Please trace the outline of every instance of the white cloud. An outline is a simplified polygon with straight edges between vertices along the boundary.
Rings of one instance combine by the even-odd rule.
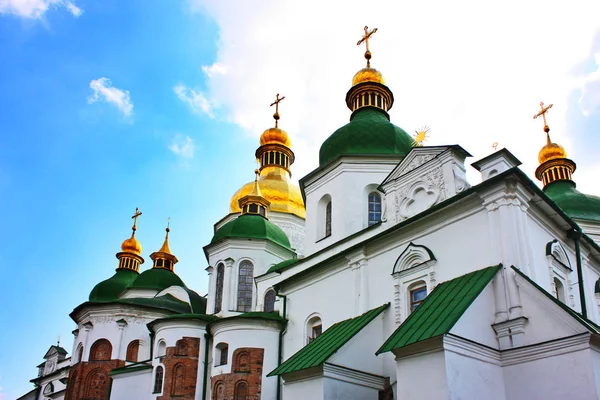
[[[70,1],[66,0],[0,0],[0,14],[11,14],[26,18],[37,19],[42,17],[51,7],[60,8],[64,8],[74,16],[79,17],[83,12],[83,10]]]
[[[125,116],[129,116],[132,114],[133,106],[130,97],[129,91],[120,89],[112,86],[112,82],[107,77],[103,77],[90,82],[90,87],[94,92],[88,99],[88,103],[93,103],[97,101],[103,101],[114,104]]]
[[[590,73],[585,77],[581,92],[581,96],[578,103],[581,105],[583,114],[587,116],[591,115],[595,111],[600,108],[600,53],[595,54],[595,61],[597,68],[596,70]]]
[[[192,138],[188,136],[176,135],[169,146],[169,149],[176,155],[181,157],[185,159],[192,159],[194,155],[195,146]]]
[[[193,111],[200,114],[203,113],[207,114],[211,118],[213,117],[212,106],[209,100],[205,96],[202,92],[194,90],[180,83],[176,85],[173,89],[176,94],[180,100],[187,104]]]
[[[553,138],[568,149],[572,148],[565,127],[570,95],[580,87],[573,69],[588,57],[595,33],[600,29],[600,3],[596,0],[576,0],[572,2],[551,2],[540,0],[491,3],[474,0],[407,2],[372,0],[366,7],[363,0],[346,0],[341,8],[339,2],[279,0],[237,3],[234,9],[225,1],[189,0],[193,10],[208,14],[218,24],[219,38],[215,67],[204,67],[207,88],[201,98],[208,99],[235,123],[257,136],[272,124],[270,104],[278,92],[287,97],[280,107],[280,126],[292,136],[295,154],[294,177],[300,177],[317,166],[319,145],[336,129],[347,122],[350,114],[344,100],[354,73],[364,66],[364,48],[356,46],[365,24],[379,29],[370,43],[373,67],[382,71],[396,99],[390,114],[392,121],[410,133],[422,125],[432,126],[429,145],[461,143],[476,159],[490,154],[494,142],[509,149],[524,162],[523,168],[532,176],[537,164],[537,153],[545,140],[540,120],[532,120],[540,101],[555,104],[548,116]]]
[[[215,63],[209,66],[202,66],[202,70],[204,73],[208,78],[212,78],[217,75],[223,75],[227,73],[229,69],[225,66],[217,63]]]

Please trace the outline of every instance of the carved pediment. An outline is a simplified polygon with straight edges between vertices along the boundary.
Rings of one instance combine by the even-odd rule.
[[[422,165],[428,162],[446,150],[446,147],[417,147],[412,149],[409,153],[394,169],[382,183],[381,186],[386,186],[387,183],[393,181],[406,174],[416,169]]]

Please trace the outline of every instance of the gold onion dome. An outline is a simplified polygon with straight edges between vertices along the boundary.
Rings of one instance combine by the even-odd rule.
[[[131,237],[122,242],[121,248],[122,252],[126,252],[131,253],[138,255],[141,255],[142,251],[142,247],[135,237],[135,233],[133,233]]]
[[[372,82],[379,83],[385,85],[385,81],[383,77],[382,73],[375,69],[367,67],[358,71],[354,76],[352,80],[352,86],[356,86],[358,84],[366,82]]]
[[[545,162],[550,160],[557,159],[567,158],[567,154],[564,148],[560,145],[556,143],[551,142],[549,136],[547,136],[547,144],[539,151],[538,158],[539,164],[543,164]]]
[[[279,144],[283,145],[287,147],[291,147],[291,141],[287,133],[283,130],[279,128],[269,128],[263,132],[260,138],[260,145],[262,146],[268,144]]]

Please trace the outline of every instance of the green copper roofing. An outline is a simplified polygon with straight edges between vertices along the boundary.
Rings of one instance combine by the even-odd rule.
[[[124,304],[128,304],[137,305],[161,309],[167,310],[182,314],[183,313],[187,313],[191,312],[189,304],[176,298],[169,294],[167,294],[162,296],[150,298],[129,298],[119,299],[113,303]]]
[[[357,317],[345,320],[337,323],[333,325],[303,348],[301,349],[278,367],[266,376],[274,376],[319,366],[324,363],[345,344],[368,324],[377,316],[383,312],[389,305],[389,303],[369,311]]]
[[[268,269],[269,270],[265,273],[277,272],[281,272],[291,266],[295,264],[300,260],[296,258],[292,259],[286,260],[274,265]]]
[[[555,181],[544,188],[544,193],[558,205],[566,214],[572,218],[595,221],[600,221],[600,198],[592,195],[587,195],[580,192],[576,189],[574,182],[570,181]]]
[[[400,128],[391,123],[386,112],[374,107],[363,107],[353,113],[350,122],[337,130],[321,145],[319,156],[319,165],[323,166],[344,155],[406,155],[413,146],[413,138]]]
[[[526,275],[517,268],[513,266],[512,267],[513,270],[546,296],[549,299],[556,304],[584,326],[588,330],[593,333],[600,333],[600,326],[588,319],[583,317],[581,314],[572,309],[549,293],[532,280]]]
[[[184,290],[187,292],[190,299],[191,306],[192,308],[192,312],[198,314],[205,314],[207,306],[207,301],[206,297],[203,297],[194,291],[184,286]]]
[[[150,364],[145,364],[137,363],[139,364],[134,364],[114,369],[108,374],[111,376],[119,375],[121,374],[139,371],[142,370],[150,370],[154,367]]]
[[[117,269],[116,273],[110,278],[99,283],[94,287],[89,296],[89,300],[95,302],[105,302],[117,299],[119,294],[121,293],[133,283],[139,275],[138,273],[132,270],[124,269]]]
[[[244,214],[220,227],[215,233],[211,241],[211,244],[223,239],[232,238],[255,239],[262,239],[269,240],[286,248],[291,249],[290,243],[286,234],[277,226],[260,215]]]
[[[387,340],[375,354],[386,352],[448,333],[464,313],[503,266],[499,265],[490,267],[470,273],[440,284],[430,293],[416,310],[411,313],[408,317]]]
[[[162,268],[152,268],[141,273],[133,283],[130,288],[133,289],[151,289],[160,291],[172,286],[176,286],[185,287],[185,285],[178,275],[170,270]]]

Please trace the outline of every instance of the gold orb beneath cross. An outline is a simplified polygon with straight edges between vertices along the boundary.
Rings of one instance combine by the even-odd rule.
[[[538,155],[538,160],[540,164],[553,159],[566,158],[567,154],[564,148],[560,145],[556,143],[547,143],[540,151]]]

